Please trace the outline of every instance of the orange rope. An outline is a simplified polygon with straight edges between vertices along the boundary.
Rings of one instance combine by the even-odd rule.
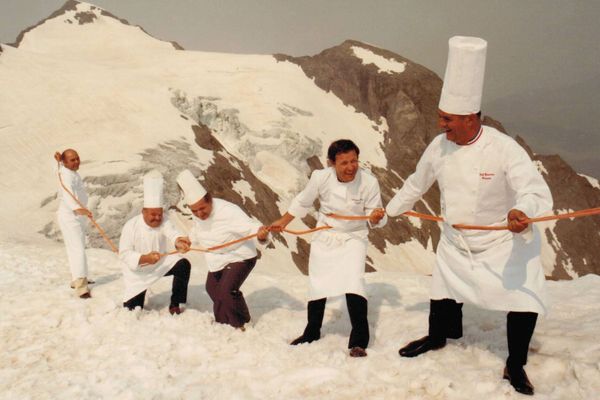
[[[87,216],[90,220],[97,229],[101,235],[111,248],[113,252],[118,253],[118,251],[116,247],[113,243],[108,237],[104,231],[97,223],[92,216]],[[58,172],[59,181],[62,187],[73,199],[82,209],[87,209],[74,195],[64,184],[60,172],[60,163],[58,163],[58,167],[57,174]]]
[[[532,223],[553,220],[567,219],[592,215],[596,215],[600,214],[600,207],[589,209],[579,210],[574,212],[535,218],[530,218],[525,221],[528,223]],[[221,249],[254,238],[258,234],[252,234],[232,241],[208,248],[191,248],[187,251],[209,252]],[[484,230],[507,230],[509,226],[480,226],[472,225],[456,224],[452,227],[459,229]],[[442,222],[443,218],[411,211],[409,211],[402,214],[402,215],[415,217],[436,222]],[[282,231],[295,235],[302,235],[311,233],[322,230],[331,229],[331,227],[327,225],[301,231],[297,231],[285,229]],[[368,220],[370,216],[347,216],[330,213],[325,215],[329,217],[342,220],[350,220],[354,221],[361,220]],[[174,251],[160,254],[161,257],[175,254],[179,252],[176,250]]]
[[[527,223],[533,223],[545,221],[567,219],[600,214],[600,207],[597,208],[585,209],[572,212],[548,216],[533,218],[529,218],[524,221]],[[457,229],[474,230],[509,230],[508,226],[484,226],[460,224],[454,224],[453,227]],[[443,218],[426,214],[423,214],[412,211],[408,211],[401,215],[411,216],[427,220],[438,222],[443,222]],[[368,220],[370,216],[346,216],[334,214],[327,214],[328,217],[343,220]]]
[[[257,236],[256,232],[255,234],[250,235],[228,242],[215,246],[208,248],[190,248],[189,251],[210,252],[231,246],[238,243],[249,240]],[[331,226],[321,226],[306,230],[299,231],[284,229],[283,232],[289,233],[295,235],[302,235],[311,233],[322,230],[331,229]],[[161,257],[178,253],[179,251],[175,250],[167,253],[160,253]]]

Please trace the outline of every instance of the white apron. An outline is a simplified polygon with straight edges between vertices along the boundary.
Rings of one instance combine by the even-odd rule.
[[[124,292],[123,301],[127,301],[147,289],[155,282],[166,274],[182,257],[178,253],[161,258],[156,264],[141,266],[137,263],[141,255],[154,251],[165,253],[171,249],[177,237],[184,236],[171,223],[165,214],[162,225],[158,228],[152,228],[145,224],[141,214],[129,220],[125,225],[122,232],[119,247],[119,257],[123,263]]]
[[[313,171],[307,186],[290,204],[289,213],[297,217],[303,217],[313,205],[314,200],[318,198],[320,203],[320,209],[317,226],[332,226],[332,229],[317,232],[312,239],[309,261],[309,300],[337,296],[347,293],[353,293],[366,298],[364,275],[368,238],[368,229],[366,221],[350,221],[330,218],[325,215],[331,213],[342,215],[369,215],[374,209],[382,206],[379,186],[376,178],[361,168],[352,182],[338,182],[334,168]],[[383,226],[388,220],[384,217],[376,227]]]
[[[346,293],[353,293],[366,298],[364,276],[367,247],[367,241],[359,235],[348,233],[325,231],[319,231],[312,240],[309,261],[309,300],[313,300],[342,295]]]
[[[72,211],[68,213],[59,211],[57,215],[58,222],[66,249],[72,280],[88,276],[88,269],[87,260],[85,252],[85,233],[87,221],[87,217],[74,215]]]
[[[88,269],[87,260],[85,252],[85,235],[87,224],[87,217],[75,215],[74,210],[81,208],[65,190],[58,180],[58,196],[60,203],[57,212],[57,218],[59,227],[61,231],[66,249],[72,280],[88,276]],[[85,206],[87,203],[88,198],[81,178],[77,172],[69,170],[61,165],[60,172],[63,183],[76,198]]]
[[[506,311],[536,312],[543,316],[546,312],[545,279],[540,259],[541,239],[538,229],[534,226],[532,238],[527,242],[524,235],[508,233],[508,239],[483,251],[474,251],[469,249],[459,231],[445,224],[443,234],[438,245],[431,290],[431,299],[450,298],[462,303],[467,302],[486,309]]]
[[[157,263],[153,265],[148,265],[141,268],[140,271],[133,271],[127,267],[123,268],[123,273],[125,288],[123,300],[125,302],[146,290],[159,279],[165,276],[165,275],[182,257],[178,254],[167,256]]]

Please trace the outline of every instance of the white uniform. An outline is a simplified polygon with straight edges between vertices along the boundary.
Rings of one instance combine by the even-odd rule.
[[[332,213],[340,215],[369,215],[374,209],[382,207],[379,185],[375,177],[360,168],[352,182],[339,182],[334,168],[330,167],[313,172],[305,189],[294,198],[288,210],[292,216],[302,218],[313,207],[313,203],[318,197],[320,204],[317,226],[330,225],[333,229],[316,232],[312,238],[309,260],[309,300],[352,293],[365,297],[364,274],[368,237],[367,221],[347,221],[327,217],[326,214]],[[376,226],[383,226],[388,221],[385,217]]]
[[[119,245],[119,257],[123,264],[123,272],[125,287],[123,300],[127,301],[145,290],[164,275],[182,258],[178,253],[161,258],[157,263],[140,267],[139,260],[142,255],[153,251],[164,253],[171,251],[177,238],[185,236],[174,227],[165,214],[161,227],[153,228],[147,225],[141,214],[130,219],[123,227]]]
[[[225,200],[214,198],[212,205],[213,209],[210,215],[205,221],[193,216],[194,224],[190,233],[190,238],[194,243],[198,243],[205,248],[212,247],[256,233],[262,225],[257,221],[250,218],[236,205]],[[248,240],[216,251],[204,254],[209,272],[215,272],[221,270],[228,264],[253,258],[257,256],[255,240]]]
[[[62,234],[67,253],[72,279],[73,280],[80,278],[87,277],[88,273],[87,261],[85,251],[85,235],[87,220],[87,216],[79,216],[73,212],[81,207],[65,190],[60,184],[60,181],[57,174],[58,186],[58,196],[60,204],[57,213],[57,218]],[[64,186],[85,206],[87,206],[88,197],[82,180],[79,174],[61,165],[58,170],[62,179]]]
[[[492,231],[456,230],[450,225],[459,223],[473,225],[506,225],[506,217],[509,210],[514,208],[522,211],[529,217],[539,216],[552,210],[552,198],[548,186],[524,150],[513,139],[491,127],[483,126],[480,138],[470,145],[458,145],[446,139],[444,134],[437,136],[427,148],[417,165],[416,170],[405,182],[402,188],[388,204],[387,211],[390,216],[398,215],[411,209],[414,204],[437,179],[441,194],[441,213],[445,220],[434,266],[431,299],[451,298],[459,302],[467,302],[489,309],[509,311],[534,312],[542,314],[546,313],[544,284],[545,280],[540,258],[541,238],[538,230],[533,224],[525,234],[514,234],[507,230]]]

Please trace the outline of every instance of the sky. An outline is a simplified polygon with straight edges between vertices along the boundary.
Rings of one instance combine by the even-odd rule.
[[[600,135],[594,125],[594,116],[600,114],[600,1],[519,0],[403,1],[313,0],[303,1],[269,0],[248,1],[158,0],[96,0],[92,2],[133,24],[139,25],[155,37],[176,42],[190,50],[259,54],[283,53],[295,56],[314,55],[347,39],[354,39],[393,51],[422,65],[443,76],[447,53],[447,40],[454,35],[480,36],[488,41],[488,53],[484,91],[483,112],[502,122],[512,135],[521,134],[537,153],[560,155],[579,171],[600,179]],[[12,43],[20,31],[46,17],[63,4],[62,0],[0,0],[0,43]]]

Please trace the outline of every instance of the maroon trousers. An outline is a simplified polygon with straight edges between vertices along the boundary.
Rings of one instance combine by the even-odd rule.
[[[222,270],[208,273],[206,283],[206,289],[213,302],[213,309],[216,322],[228,324],[234,327],[241,327],[246,323],[250,321],[250,314],[242,292],[239,289],[250,273],[256,264],[257,257],[242,261],[228,264]]]

